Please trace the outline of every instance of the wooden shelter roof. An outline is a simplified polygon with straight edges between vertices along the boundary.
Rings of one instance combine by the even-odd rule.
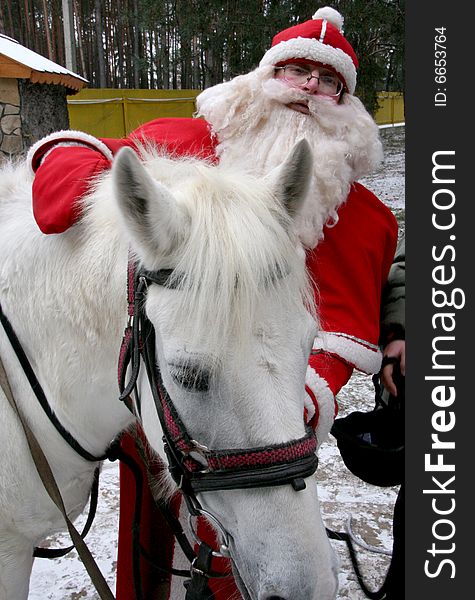
[[[34,83],[41,83],[61,85],[69,89],[74,93],[79,91],[87,85],[88,81],[82,77],[21,45],[17,41],[0,33],[0,78],[21,78],[28,79]]]

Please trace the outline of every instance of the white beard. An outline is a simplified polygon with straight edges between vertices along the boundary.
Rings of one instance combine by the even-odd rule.
[[[283,162],[298,140],[306,138],[312,149],[314,166],[311,185],[301,212],[296,221],[297,232],[302,243],[309,248],[314,248],[322,237],[324,224],[335,225],[338,219],[337,210],[346,201],[352,182],[371,172],[382,161],[382,147],[377,126],[360,101],[347,93],[339,104],[323,96],[311,96],[296,88],[292,88],[273,77],[274,67],[261,67],[252,72],[206,90],[197,97],[197,114],[204,117],[210,124],[219,141],[217,152],[220,163],[240,167],[259,176],[265,175]],[[310,114],[304,114],[288,108],[286,103],[307,100]]]

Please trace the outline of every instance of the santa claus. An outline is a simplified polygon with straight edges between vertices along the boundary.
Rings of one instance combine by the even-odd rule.
[[[86,191],[91,177],[109,166],[116,150],[126,144],[137,149],[141,144],[153,142],[176,154],[191,154],[234,165],[262,176],[280,165],[298,140],[305,137],[314,152],[313,177],[304,206],[296,221],[299,236],[305,249],[319,307],[322,330],[315,340],[307,372],[307,418],[315,428],[319,444],[326,439],[336,412],[336,396],[355,368],[367,373],[378,373],[381,360],[378,344],[381,293],[395,252],[398,225],[391,211],[357,180],[373,171],[383,157],[377,125],[354,94],[358,64],[355,52],[342,33],[343,17],[333,9],[327,7],[317,11],[312,19],[278,33],[256,70],[206,90],[197,99],[197,118],[191,119],[159,119],[143,125],[124,140],[100,140],[79,132],[58,132],[39,142],[30,150],[29,158],[36,173],[33,189],[33,210],[40,228],[46,233],[60,233],[80,219],[81,203],[77,201]],[[135,490],[130,471],[121,468],[121,506],[117,590],[117,600],[134,600],[132,531]],[[158,564],[171,566],[174,554],[174,542],[153,501],[150,490],[142,489],[143,504],[141,542]],[[144,598],[184,597],[184,586],[171,583],[170,575],[156,570],[144,561],[141,575]],[[229,598],[235,590],[233,582],[218,582],[213,591],[217,600]],[[122,444],[127,451],[137,455],[136,442],[128,436]]]

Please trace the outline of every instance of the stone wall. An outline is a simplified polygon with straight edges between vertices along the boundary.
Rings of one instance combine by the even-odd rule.
[[[21,109],[22,131],[25,146],[28,148],[34,143],[43,137],[53,132],[69,128],[69,117],[67,105],[67,94],[72,92],[61,85],[31,83],[27,80],[19,80],[19,89],[21,101]]]
[[[4,78],[0,78],[0,162],[5,159],[22,153],[25,149],[22,132],[20,110],[20,96],[17,79]]]
[[[0,164],[4,159],[20,156],[26,152],[31,145],[43,137],[55,131],[69,128],[69,118],[67,106],[67,94],[71,92],[65,86],[45,84],[36,84],[24,79],[0,78]]]

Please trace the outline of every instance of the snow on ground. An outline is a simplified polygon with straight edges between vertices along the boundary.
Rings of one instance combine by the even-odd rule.
[[[398,488],[380,488],[366,484],[351,474],[341,460],[334,438],[330,436],[329,441],[323,444],[319,452],[320,464],[316,477],[324,520],[327,527],[337,531],[345,531],[347,521],[351,516],[353,532],[369,546],[390,551],[392,544],[392,512]],[[76,552],[72,551],[68,556],[56,560],[36,559],[33,569],[29,600],[97,600],[98,597]],[[97,514],[93,527],[86,540],[110,586],[114,591],[117,544],[116,534],[118,529],[118,468],[116,463],[105,463],[101,476],[100,497]],[[405,198],[404,193],[404,126],[381,129],[386,158],[380,169],[362,182],[390,207],[400,223],[400,231],[404,231]],[[339,395],[340,417],[354,410],[370,410],[375,404],[371,378],[356,372]],[[341,563],[338,599],[363,600],[365,596],[359,587],[344,542],[331,541]],[[390,559],[387,554],[378,553],[357,546],[357,553],[362,573],[370,589],[377,589],[383,581]],[[47,542],[53,547],[70,544],[66,535],[56,535]]]
[[[383,142],[384,152],[384,159],[382,165],[372,174],[360,181],[372,191],[390,208],[395,215],[400,225],[400,234],[405,230],[405,126],[396,126],[394,127],[385,127],[381,129],[381,137]]]

